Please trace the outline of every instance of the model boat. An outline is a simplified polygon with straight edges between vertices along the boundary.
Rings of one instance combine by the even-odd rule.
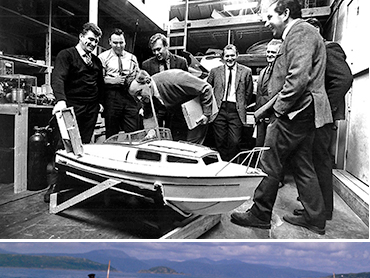
[[[233,161],[227,162],[221,160],[219,153],[205,146],[182,142],[172,141],[170,130],[163,128],[144,130],[131,133],[120,133],[109,138],[101,144],[89,144],[83,145],[83,154],[76,154],[60,149],[56,154],[56,166],[58,170],[76,178],[92,184],[98,185],[108,180],[114,181],[109,188],[131,194],[145,197],[162,202],[184,215],[193,214],[221,214],[236,208],[251,197],[256,187],[265,175],[260,169],[251,166],[252,161],[256,166],[263,149],[260,148],[241,153]]]

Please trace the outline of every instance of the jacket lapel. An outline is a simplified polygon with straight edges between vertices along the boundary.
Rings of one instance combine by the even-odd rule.
[[[237,91],[239,83],[241,76],[241,71],[242,71],[241,67],[239,67],[237,63],[235,64],[236,70],[235,85],[235,93],[237,93]]]

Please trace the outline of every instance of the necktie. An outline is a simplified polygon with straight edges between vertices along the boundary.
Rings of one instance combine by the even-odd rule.
[[[86,60],[86,62],[87,66],[91,67],[93,65],[92,60],[90,54],[85,53],[87,54],[85,54]]]
[[[123,68],[122,64],[121,55],[118,55],[118,60],[119,74],[122,75],[123,75]]]
[[[232,76],[232,67],[229,67],[229,75],[228,79],[227,88],[225,100],[226,102],[227,100],[231,90]]]

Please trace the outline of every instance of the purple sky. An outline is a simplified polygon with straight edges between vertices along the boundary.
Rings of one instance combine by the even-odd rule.
[[[94,250],[103,249],[117,249],[122,251],[130,256],[141,260],[157,258],[180,261],[198,258],[207,258],[212,260],[237,259],[249,263],[265,264],[291,267],[301,269],[327,272],[332,273],[349,273],[370,272],[370,242],[278,242],[274,243],[268,242],[233,242],[229,241],[223,242],[148,242],[115,242],[109,241],[107,242],[0,242],[0,248],[9,251],[13,251],[17,253],[40,253],[44,252],[51,253],[61,252],[66,253],[82,253]]]

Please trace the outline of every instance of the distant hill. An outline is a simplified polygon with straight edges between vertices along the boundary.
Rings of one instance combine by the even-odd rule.
[[[159,267],[155,267],[148,269],[150,270],[141,270],[137,272],[142,273],[159,274],[181,274],[183,275],[185,273],[179,273],[173,269],[167,267],[161,266],[157,266]]]
[[[108,269],[108,265],[102,264],[85,259],[81,258],[76,258],[69,256],[50,256],[32,255],[10,254],[0,254],[0,267],[32,268],[51,269],[61,269],[78,270],[105,271]],[[114,268],[111,268],[111,271],[118,271]]]
[[[335,278],[370,278],[370,272],[364,272],[362,273],[357,273],[341,274],[335,274]],[[324,277],[322,278],[333,278],[333,275]]]
[[[77,258],[85,258],[89,260],[103,264],[108,265],[109,261],[111,261],[111,267],[113,267],[121,272],[132,273],[136,272],[142,269],[147,269],[151,267],[146,263],[128,255],[124,252],[120,250],[114,249],[107,249],[103,250],[96,250],[84,253],[68,254],[70,253],[44,253],[32,254],[35,255],[60,256],[69,256]]]
[[[160,265],[164,265],[177,271],[196,276],[199,276],[207,278],[252,278],[256,277],[261,278],[303,278],[308,277],[317,278],[326,276],[330,273],[303,270],[286,267],[257,264],[251,264],[236,260],[230,260],[214,261],[204,258],[190,260],[181,262],[155,259],[153,260],[145,260],[144,262],[152,267]],[[115,267],[119,269],[119,265]]]

